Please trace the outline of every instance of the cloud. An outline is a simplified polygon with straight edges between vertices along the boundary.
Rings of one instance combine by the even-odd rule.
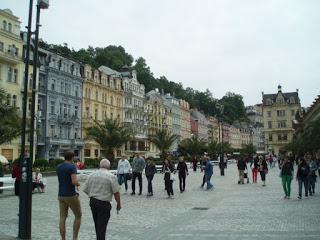
[[[110,44],[121,45],[135,57],[143,56],[156,76],[165,75],[171,81],[182,82],[185,87],[189,86],[201,90],[210,89],[215,97],[221,97],[228,91],[236,92],[242,94],[246,104],[261,103],[261,91],[268,93],[275,93],[278,83],[283,84],[283,91],[295,91],[298,87],[303,106],[309,106],[319,92],[320,78],[320,56],[318,23],[320,22],[320,1],[279,0],[239,0],[163,0],[159,1],[141,0],[96,0],[92,1],[82,0],[52,0],[49,10],[43,11],[41,19],[42,24],[41,37],[49,42],[60,43],[65,42],[77,49],[90,45],[95,46],[106,46]],[[15,14],[19,16],[26,26],[27,16],[27,1],[15,0],[2,0],[2,6],[11,8]]]

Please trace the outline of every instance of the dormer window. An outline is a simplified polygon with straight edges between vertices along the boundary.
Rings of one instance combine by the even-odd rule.
[[[295,101],[294,97],[290,97],[290,103],[293,104],[295,103]]]

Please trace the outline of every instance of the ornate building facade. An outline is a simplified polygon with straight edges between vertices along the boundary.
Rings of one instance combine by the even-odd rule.
[[[295,92],[291,92],[283,93],[280,84],[278,87],[278,92],[274,94],[266,94],[262,93],[262,100],[263,122],[263,131],[265,139],[265,143],[266,151],[271,152],[275,154],[279,154],[279,152],[285,145],[291,141],[294,132],[292,122],[295,118],[297,111],[301,112],[300,98],[299,100],[298,90]]]
[[[20,23],[19,18],[14,15],[11,10],[7,9],[1,10],[0,8],[0,87],[6,91],[7,95],[7,104],[15,107],[21,111],[22,109],[22,94],[24,74],[23,49],[23,42],[20,36]],[[19,157],[20,151],[20,139],[16,138],[11,143],[0,145],[0,154],[1,154],[11,161]]]

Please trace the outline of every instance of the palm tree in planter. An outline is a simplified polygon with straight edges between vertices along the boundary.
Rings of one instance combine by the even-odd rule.
[[[121,124],[118,119],[112,119],[106,118],[103,122],[98,121],[94,121],[94,125],[85,129],[86,133],[86,138],[89,140],[93,140],[99,144],[106,157],[112,161],[114,158],[114,151],[120,148],[125,144],[130,141],[133,137],[133,131],[131,127]]]
[[[167,153],[167,152],[178,137],[177,135],[172,134],[166,129],[159,129],[157,130],[156,130],[154,135],[150,135],[149,137],[149,141],[153,143],[160,151],[160,157],[164,159],[166,157]]]
[[[185,139],[181,142],[179,146],[182,154],[184,152],[190,155],[191,155],[192,158],[197,158],[207,150],[207,144],[203,139],[199,139],[195,136],[190,137],[192,138]]]

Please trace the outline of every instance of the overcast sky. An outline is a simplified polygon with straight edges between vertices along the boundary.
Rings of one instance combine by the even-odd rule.
[[[220,98],[228,91],[242,94],[246,105],[261,103],[261,92],[272,93],[277,92],[277,85],[281,83],[284,93],[298,90],[303,106],[309,106],[315,97],[320,94],[320,0],[314,0],[89,0],[50,0],[50,8],[42,12],[40,37],[50,43],[65,43],[76,49],[85,48],[89,45],[103,47],[109,45],[121,45],[135,58],[144,57],[156,77],[164,75],[171,81],[182,82],[184,86],[200,90],[210,89],[214,96]],[[23,27],[27,24],[28,0],[0,0],[0,8],[10,8],[15,15],[19,16]]]

